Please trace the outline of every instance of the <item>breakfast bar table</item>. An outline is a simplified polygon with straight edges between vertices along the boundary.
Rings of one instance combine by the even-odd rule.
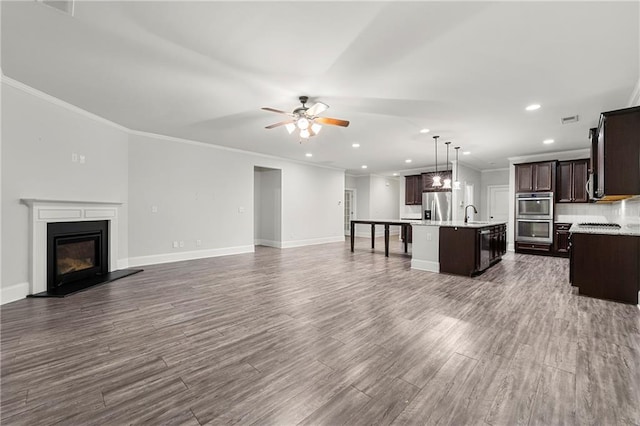
[[[402,220],[351,220],[351,252],[354,252],[355,234],[355,224],[366,224],[371,225],[371,248],[375,249],[375,225],[384,225],[385,256],[389,257],[389,226],[400,226],[403,240],[404,242],[404,253],[408,253],[408,240],[407,235],[409,227],[411,227],[412,221]]]

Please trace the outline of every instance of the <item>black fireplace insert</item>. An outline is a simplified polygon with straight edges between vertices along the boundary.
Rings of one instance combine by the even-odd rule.
[[[47,253],[47,292],[60,292],[64,286],[86,280],[91,280],[95,277],[109,273],[109,221],[83,221],[81,222],[57,222],[48,224]]]

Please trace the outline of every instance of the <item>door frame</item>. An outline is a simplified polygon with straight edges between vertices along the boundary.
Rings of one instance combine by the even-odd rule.
[[[352,194],[351,202],[352,204],[351,208],[352,214],[352,218],[357,218],[357,201],[356,203],[357,197],[357,190],[354,188],[349,188],[345,187],[344,192],[350,191]],[[344,230],[345,234],[345,236],[350,236],[350,227],[349,225],[348,227],[346,223],[343,223]],[[347,206],[343,206],[343,211],[345,207]]]

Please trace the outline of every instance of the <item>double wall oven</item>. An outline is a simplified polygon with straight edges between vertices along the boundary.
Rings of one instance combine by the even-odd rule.
[[[552,244],[553,240],[554,196],[553,192],[539,192],[535,193],[520,193],[516,194],[516,241],[521,242]]]

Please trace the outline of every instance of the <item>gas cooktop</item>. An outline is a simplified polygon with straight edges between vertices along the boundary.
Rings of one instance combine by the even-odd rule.
[[[618,224],[614,223],[603,223],[591,222],[587,222],[585,223],[578,223],[578,226],[583,227],[593,227],[598,228],[615,229],[619,229],[622,227]]]

